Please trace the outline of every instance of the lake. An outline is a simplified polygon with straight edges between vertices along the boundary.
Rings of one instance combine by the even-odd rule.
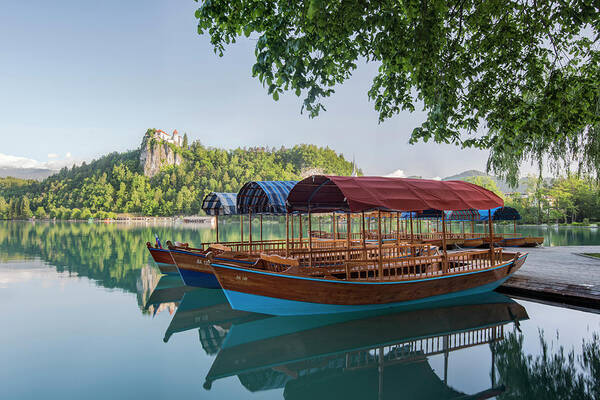
[[[144,245],[157,232],[164,241],[171,238],[192,243],[212,240],[215,231],[195,225],[164,225],[25,222],[0,222],[0,318],[2,325],[0,332],[0,399],[133,399],[191,398],[216,399],[387,399],[396,398],[419,399],[496,398],[500,399],[533,398],[555,399],[576,398],[600,398],[600,337],[600,314],[591,313],[511,298],[495,293],[409,308],[325,316],[275,317],[232,310],[220,290],[186,288],[177,277],[160,276]],[[543,232],[548,244],[599,244],[598,232],[589,228],[522,227],[521,232]],[[237,220],[222,223],[222,239],[239,239]],[[281,235],[282,227],[269,220],[262,231],[265,238]]]

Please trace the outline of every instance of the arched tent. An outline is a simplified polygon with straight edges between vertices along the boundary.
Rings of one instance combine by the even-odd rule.
[[[203,211],[205,211],[207,215],[232,215],[237,214],[237,204],[236,206],[237,193],[210,192],[208,195],[206,195],[202,203],[202,207]]]
[[[286,200],[289,193],[299,181],[253,181],[245,184],[240,190],[237,195],[237,209],[240,214],[286,214]]]
[[[219,243],[219,215],[230,215],[237,214],[237,208],[236,203],[237,193],[210,192],[203,200],[202,204],[202,208],[207,214],[216,216],[216,242]]]
[[[479,186],[463,181],[444,181],[381,177],[348,177],[315,175],[298,182],[289,193],[287,203],[288,212],[300,211],[327,212],[339,210],[353,212],[377,210],[403,211],[446,210],[488,209],[504,206],[503,200],[492,192]]]
[[[515,208],[509,207],[503,206],[505,207],[498,207],[490,210],[492,215],[492,221],[506,221],[513,220],[511,221],[521,220],[521,217],[519,213]],[[481,221],[488,221],[489,219],[488,210],[479,210],[480,218]]]

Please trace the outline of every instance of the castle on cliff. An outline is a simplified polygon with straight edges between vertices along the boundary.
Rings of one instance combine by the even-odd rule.
[[[162,130],[149,129],[144,136],[140,148],[140,152],[139,161],[145,175],[151,177],[157,174],[162,167],[173,165],[180,165],[182,161],[182,157],[177,150],[170,145],[172,144],[178,147],[182,147],[184,139],[180,136],[176,130],[170,135]]]
[[[184,138],[179,135],[177,130],[173,131],[172,135],[167,134],[167,133],[162,130],[155,130],[154,132],[154,136],[156,139],[164,141],[181,147],[183,143],[183,139]]]

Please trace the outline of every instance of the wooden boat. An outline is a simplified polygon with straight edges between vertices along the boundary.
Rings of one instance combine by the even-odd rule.
[[[446,299],[490,291],[499,286],[524,264],[527,254],[507,253],[495,248],[492,241],[489,251],[467,251],[448,254],[444,243],[442,254],[402,257],[385,257],[382,240],[378,240],[377,259],[363,257],[357,260],[348,257],[337,265],[299,266],[297,260],[257,260],[253,263],[247,259],[237,263],[225,253],[216,258],[208,257],[215,274],[233,308],[241,310],[280,315],[287,315],[343,312],[381,308]],[[322,212],[340,211],[357,212],[381,208],[388,210],[463,209],[492,208],[503,203],[499,197],[483,188],[461,181],[448,181],[444,182],[395,178],[312,176],[301,181],[290,191],[287,201],[289,211],[300,212],[315,210]],[[379,213],[379,235],[381,238],[381,218]],[[445,242],[445,220],[442,219],[444,230],[442,237]],[[490,223],[490,237],[494,237]]]
[[[465,238],[463,242],[463,247],[474,248],[481,247],[484,243],[484,242],[483,238]]]
[[[162,274],[178,274],[176,266],[171,257],[169,250],[158,247],[153,246],[150,242],[147,242],[146,245],[154,261]]]
[[[528,319],[527,311],[512,299],[494,292],[481,295],[424,305],[364,313],[351,313],[315,316],[276,317],[236,324],[232,326],[206,377],[205,388],[210,388],[215,380],[237,375],[244,386],[253,391],[284,387],[286,395],[301,389],[313,392],[318,397],[326,395],[336,397],[348,386],[357,389],[352,382],[361,382],[363,387],[350,397],[371,398],[378,394],[377,378],[369,385],[364,379],[370,380],[373,371],[385,364],[385,383],[394,385],[395,393],[407,394],[407,383],[402,376],[412,378],[410,393],[428,398],[441,398],[432,395],[430,386],[440,387],[439,379],[423,379],[436,376],[428,373],[415,377],[415,371],[431,372],[429,368],[422,369],[429,356],[448,353],[462,349],[502,341],[504,325]],[[403,366],[396,379],[391,379],[392,371],[398,364]],[[310,388],[315,385],[327,390],[320,395]],[[384,359],[378,359],[384,348],[386,353]],[[454,393],[451,398],[465,398]],[[443,377],[448,376],[445,365]]]
[[[269,270],[272,266],[261,265],[245,266],[230,261],[222,262],[214,259],[211,265],[233,309],[277,315],[289,315],[343,312],[392,307],[400,305],[446,299],[485,292],[493,290],[504,282],[524,264],[527,254],[507,253],[497,249],[496,255],[500,261],[496,264],[489,264],[488,251],[448,254],[449,272],[442,272],[442,256],[422,257],[418,264],[407,261],[385,261],[383,280],[378,277],[377,263],[350,266],[350,279],[345,274],[344,268],[305,268],[301,270],[288,267],[286,272]]]
[[[525,245],[524,243],[523,247],[534,247],[543,245],[544,239],[544,237],[525,237]]]
[[[190,248],[184,248],[175,246],[167,242],[170,254],[183,281],[188,286],[204,288],[219,288],[221,287],[215,276],[210,264],[207,253],[219,260],[218,255],[225,251],[231,250],[224,245],[215,244],[205,250]],[[241,263],[244,262],[242,256],[236,260]],[[226,260],[237,259],[233,255]],[[244,253],[243,257],[248,257]]]
[[[518,247],[525,246],[526,244],[526,239],[523,237],[505,237],[500,241],[499,245],[506,247]]]

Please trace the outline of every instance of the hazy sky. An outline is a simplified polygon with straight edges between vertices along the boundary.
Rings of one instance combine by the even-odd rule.
[[[404,113],[385,123],[378,124],[377,115],[366,96],[377,65],[364,65],[326,101],[327,111],[315,120],[300,114],[301,100],[292,94],[283,95],[278,102],[274,102],[257,80],[251,77],[255,41],[244,40],[229,48],[222,59],[214,54],[208,36],[198,36],[194,12],[199,4],[190,0],[64,1],[57,2],[8,0],[0,10],[0,47],[3,55],[0,68],[0,134],[2,141],[0,152],[4,160],[20,157],[59,164],[66,159],[67,153],[74,159],[90,159],[109,152],[137,148],[146,128],[158,128],[170,132],[175,129],[207,145],[227,148],[262,145],[275,146],[312,143],[333,148],[351,160],[353,156],[366,174],[385,174],[401,168],[407,175],[446,176],[468,169],[484,169],[487,153],[433,144],[408,145],[409,134],[423,119],[423,113]]]

